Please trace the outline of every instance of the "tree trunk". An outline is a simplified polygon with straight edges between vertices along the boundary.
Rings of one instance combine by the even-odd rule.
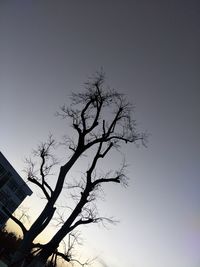
[[[21,243],[19,247],[14,254],[13,258],[12,259],[11,264],[9,266],[13,267],[17,267],[21,266],[23,262],[26,262],[26,259],[29,254],[30,254],[32,247],[32,243],[35,237],[34,233],[28,232],[27,232],[24,237],[24,238]]]

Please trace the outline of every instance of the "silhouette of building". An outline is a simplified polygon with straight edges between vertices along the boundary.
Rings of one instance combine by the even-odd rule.
[[[11,213],[13,213],[26,197],[31,195],[32,193],[31,189],[28,187],[24,181],[15,170],[1,152],[0,153],[0,227],[2,227],[6,222],[9,218],[9,216],[3,211],[3,207],[4,207]]]

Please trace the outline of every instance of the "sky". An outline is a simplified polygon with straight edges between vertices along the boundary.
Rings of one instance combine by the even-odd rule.
[[[81,91],[84,83],[91,74],[102,67],[106,74],[106,84],[125,94],[131,103],[135,105],[135,114],[140,131],[148,131],[149,135],[147,148],[132,146],[124,147],[123,152],[129,165],[127,171],[130,180],[128,189],[109,185],[105,190],[105,201],[98,203],[100,211],[113,216],[120,221],[117,225],[105,227],[94,225],[82,229],[84,244],[83,253],[90,256],[99,256],[93,267],[200,267],[200,176],[200,146],[199,142],[200,132],[200,87],[199,62],[200,33],[199,0],[174,0],[160,1],[156,0],[98,1],[87,0],[83,1],[21,0],[16,1],[0,0],[0,115],[1,127],[0,150],[23,178],[24,159],[41,140],[45,140],[50,131],[59,138],[65,133],[71,133],[69,125],[55,117],[55,113],[64,102],[69,103],[69,96],[72,91]],[[31,197],[26,199],[24,205],[31,208],[32,221],[44,203],[39,197],[39,193],[35,192]],[[118,158],[113,155],[109,162],[113,167]],[[74,173],[82,171],[77,168]]]

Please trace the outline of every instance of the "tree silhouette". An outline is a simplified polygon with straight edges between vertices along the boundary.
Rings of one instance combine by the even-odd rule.
[[[74,247],[74,243],[69,242],[68,247],[64,253],[58,252],[58,246],[66,236],[72,239],[74,230],[81,226],[106,220],[111,221],[111,219],[102,217],[98,214],[95,204],[95,200],[102,186],[107,183],[126,184],[127,180],[124,172],[125,166],[124,161],[118,170],[103,173],[98,172],[97,168],[100,161],[107,157],[113,149],[120,149],[121,144],[134,143],[139,140],[144,141],[144,135],[136,131],[136,123],[132,116],[133,112],[132,105],[128,102],[124,96],[113,89],[105,88],[104,81],[104,73],[98,73],[85,84],[85,92],[72,93],[70,106],[63,105],[57,115],[70,121],[72,127],[75,131],[77,135],[76,139],[65,137],[64,143],[72,153],[69,159],[60,167],[56,183],[53,189],[48,182],[47,178],[51,173],[53,168],[59,163],[55,157],[53,151],[56,145],[55,140],[51,134],[47,141],[40,144],[34,152],[34,156],[39,159],[39,168],[32,158],[27,160],[28,166],[26,170],[28,180],[38,186],[47,200],[46,205],[36,220],[28,230],[21,226],[24,235],[19,249],[15,254],[13,261],[12,266],[19,266],[19,262],[25,259],[31,252],[35,255],[34,259],[29,266],[44,266],[50,256],[55,258],[60,257],[69,262],[75,260],[72,256],[71,252]],[[75,195],[72,196],[76,200],[76,204],[67,218],[62,220],[61,226],[49,242],[43,245],[39,244],[34,244],[34,240],[47,226],[52,219],[56,209],[56,203],[63,190],[68,172],[81,156],[86,154],[87,152],[89,156],[89,166],[86,171],[84,176],[68,185],[68,189],[75,189]]]

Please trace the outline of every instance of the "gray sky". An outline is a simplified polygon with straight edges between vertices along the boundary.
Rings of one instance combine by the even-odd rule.
[[[200,190],[200,147],[199,143],[200,131],[199,118],[200,114],[199,63],[200,31],[200,5],[198,0],[162,1],[155,0],[127,1],[58,1],[20,0],[16,1],[0,0],[0,114],[1,128],[0,149],[19,173],[23,176],[23,158],[28,155],[40,140],[44,140],[50,131],[59,137],[68,129],[64,123],[54,116],[55,111],[67,100],[71,91],[80,90],[86,78],[102,66],[105,70],[108,84],[124,94],[136,105],[136,116],[139,128],[150,133],[148,148],[130,146],[124,150],[129,165],[128,170],[130,185],[128,189],[109,187],[106,191],[106,202],[100,203],[100,209],[121,220],[118,225],[109,227],[109,230],[95,226],[86,229],[85,236],[86,248],[85,252],[89,255],[99,255],[100,262],[98,266],[121,267],[196,267],[200,266]],[[25,203],[32,206],[31,211],[34,215],[41,205],[34,196]]]

